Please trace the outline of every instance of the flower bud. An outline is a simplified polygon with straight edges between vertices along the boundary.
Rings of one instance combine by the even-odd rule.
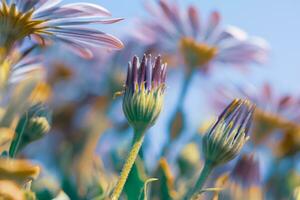
[[[166,69],[166,64],[162,64],[160,56],[155,59],[154,64],[152,61],[151,55],[144,55],[140,64],[139,59],[135,56],[132,62],[128,64],[128,70],[126,83],[124,95],[123,100],[123,110],[126,117],[130,125],[136,130],[143,132],[154,124],[162,108],[165,87]]]
[[[51,113],[48,108],[41,104],[36,104],[30,108],[28,112],[23,115],[18,125],[20,125],[25,122],[25,126],[21,141],[21,147],[23,147],[28,144],[43,137],[50,129]]]
[[[228,162],[234,158],[238,154],[245,143],[249,138],[248,134],[249,130],[252,120],[253,113],[255,108],[256,107],[246,100],[235,99],[223,112],[219,117],[216,123],[212,127],[208,133],[203,137],[203,149],[206,161],[214,165],[219,165]]]

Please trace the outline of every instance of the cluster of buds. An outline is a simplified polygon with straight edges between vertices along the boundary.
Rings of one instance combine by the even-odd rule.
[[[128,70],[126,83],[124,95],[123,100],[123,110],[128,121],[133,128],[138,131],[143,132],[154,124],[162,108],[163,100],[163,96],[165,88],[166,70],[166,64],[162,64],[161,57],[159,56],[152,61],[151,55],[144,55],[140,64],[138,57],[134,56],[132,63],[128,63]]]
[[[214,165],[219,165],[228,162],[238,155],[241,149],[245,143],[249,138],[248,134],[252,120],[254,110],[255,106],[251,104],[248,100],[235,99],[229,106],[227,106],[218,119],[207,134],[203,137],[203,149],[206,161],[211,163]]]

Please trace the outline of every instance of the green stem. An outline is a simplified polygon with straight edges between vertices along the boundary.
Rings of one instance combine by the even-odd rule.
[[[204,166],[198,179],[193,189],[189,191],[185,198],[185,200],[189,200],[193,199],[193,196],[198,194],[201,190],[204,184],[214,167],[214,165],[210,162],[208,162],[206,161]]]
[[[183,82],[182,87],[180,91],[179,98],[177,102],[174,114],[168,124],[169,130],[168,130],[171,135],[172,135],[171,130],[172,132],[172,127],[178,113],[183,112],[183,107],[184,103],[188,90],[190,84],[194,73],[194,70],[190,71],[185,73]],[[168,155],[170,150],[168,147],[169,147],[169,145],[165,145],[162,151],[163,156],[164,155]],[[182,124],[184,128],[184,121],[183,120]],[[180,131],[179,133],[176,135],[180,135]]]
[[[116,186],[111,196],[111,199],[113,200],[118,200],[121,194],[127,179],[129,174],[136,159],[143,142],[144,137],[144,133],[142,133],[138,131],[135,130],[134,137],[133,145],[131,150],[126,161],[124,165],[118,181]]]
[[[19,150],[23,135],[26,125],[28,121],[27,117],[23,117],[25,118],[21,118],[16,128],[15,135],[15,137],[12,142],[9,149],[9,156],[10,158],[14,158]]]

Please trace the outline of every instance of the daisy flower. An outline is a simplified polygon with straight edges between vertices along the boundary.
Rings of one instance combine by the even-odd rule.
[[[216,62],[228,64],[243,65],[251,63],[260,63],[266,60],[268,49],[268,45],[263,39],[255,37],[250,37],[242,30],[236,27],[232,26],[221,27],[221,15],[215,11],[211,13],[206,22],[202,22],[198,9],[194,6],[189,6],[186,10],[177,4],[167,0],[159,0],[157,5],[148,5],[147,7],[152,18],[141,22],[141,31],[136,33],[137,37],[148,44],[153,49],[158,49],[167,56],[172,55],[176,58],[181,54],[188,71],[194,68],[199,68],[204,71],[207,70],[212,62]]]
[[[113,36],[106,33],[102,32],[95,28],[91,28],[85,27],[85,25],[92,24],[109,24],[117,22],[121,20],[120,18],[110,18],[111,15],[109,11],[102,7],[91,3],[73,3],[64,5],[60,5],[62,0],[2,0],[0,7],[0,42],[1,50],[5,53],[11,49],[13,45],[27,37],[33,38],[41,44],[49,43],[51,41],[59,41],[64,43],[64,46],[74,51],[84,57],[91,57],[92,55],[91,47],[96,46],[103,46],[114,49],[119,49],[123,47],[123,45],[121,41]]]

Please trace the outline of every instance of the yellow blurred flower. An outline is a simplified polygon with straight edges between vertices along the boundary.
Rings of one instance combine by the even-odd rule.
[[[40,167],[32,164],[26,160],[10,160],[1,158],[0,161],[0,180],[10,180],[16,183],[21,186],[26,183],[38,177],[38,176],[40,172]]]
[[[5,180],[0,180],[0,199],[3,200],[25,200],[25,197],[23,192],[19,186],[15,183],[13,181]]]
[[[273,141],[271,144],[272,149],[275,155],[281,158],[282,157],[286,156],[293,155],[299,152],[300,148],[300,127],[299,125],[297,126],[291,126],[286,128],[282,130],[284,132],[283,137],[279,140]]]
[[[11,130],[13,129],[7,128],[0,128],[0,152],[2,152],[4,150],[8,149],[8,146],[12,140],[15,134],[15,131]]]
[[[38,83],[32,92],[30,96],[30,100],[29,101],[33,104],[43,102],[47,102],[51,96],[52,94],[52,90],[50,86],[46,83],[45,82],[41,82],[39,83]]]
[[[296,200],[300,200],[300,186],[296,187],[294,190],[293,199]]]

